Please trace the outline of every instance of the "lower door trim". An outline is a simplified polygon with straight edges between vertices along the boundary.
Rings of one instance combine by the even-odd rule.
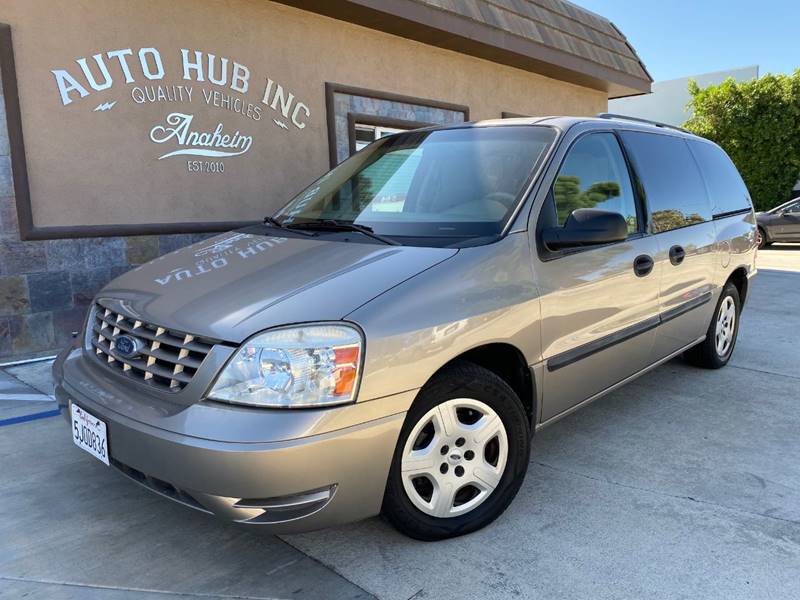
[[[665,323],[707,303],[711,300],[712,292],[709,291],[704,293],[697,297],[682,304],[677,307],[664,312],[659,315],[661,323]]]
[[[537,425],[535,429],[536,431],[561,419],[599,398],[617,389],[677,356],[692,347],[703,342],[706,338],[705,334],[690,343],[646,367],[601,391],[593,395],[581,402]]]
[[[709,291],[684,303],[677,307],[663,312],[655,316],[588,343],[556,355],[547,360],[547,371],[552,372],[570,365],[578,361],[651,330],[692,310],[704,305],[710,301],[713,293]]]
[[[608,348],[628,340],[655,328],[661,323],[660,317],[657,315],[601,338],[551,357],[547,362],[547,369],[551,372],[560,369]]]

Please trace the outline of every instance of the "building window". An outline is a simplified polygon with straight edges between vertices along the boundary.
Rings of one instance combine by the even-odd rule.
[[[469,121],[469,107],[439,101],[411,97],[331,83],[326,83],[326,95],[330,160],[331,166],[335,166],[372,141],[389,134],[432,125],[455,124]]]
[[[409,130],[408,128],[403,128],[379,126],[364,124],[356,122],[354,126],[355,140],[355,151],[359,151],[372,142],[385,136]]]
[[[396,133],[434,125],[435,123],[408,120],[360,113],[349,113],[347,118],[348,126],[347,138],[348,142],[348,156],[362,149],[367,145],[380,138]]]

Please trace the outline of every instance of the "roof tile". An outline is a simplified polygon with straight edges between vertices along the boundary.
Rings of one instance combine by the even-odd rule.
[[[551,48],[572,54],[595,63],[638,78],[649,80],[649,76],[642,62],[616,27],[607,19],[564,0],[413,0],[418,3],[430,5]]]

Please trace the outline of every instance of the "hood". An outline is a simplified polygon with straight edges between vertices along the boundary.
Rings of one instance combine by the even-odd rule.
[[[453,249],[394,246],[326,240],[322,238],[279,237],[232,231],[171,253],[134,269],[111,282],[98,294],[98,298],[115,298],[132,315],[144,321],[168,328],[236,343],[266,328],[303,321],[338,320],[387,290],[440,262],[452,257],[457,251]]]

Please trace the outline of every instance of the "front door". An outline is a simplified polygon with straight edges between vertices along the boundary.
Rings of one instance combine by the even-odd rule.
[[[547,421],[646,367],[651,354],[658,317],[658,269],[653,267],[658,243],[644,232],[643,213],[630,178],[629,169],[617,137],[612,131],[585,133],[575,141],[566,155],[538,217],[537,231],[545,227],[563,226],[569,214],[577,208],[594,208],[619,212],[629,223],[629,238],[623,242],[575,251],[549,252],[538,243],[535,275],[540,294],[542,315],[541,330],[544,367],[542,419]]]

